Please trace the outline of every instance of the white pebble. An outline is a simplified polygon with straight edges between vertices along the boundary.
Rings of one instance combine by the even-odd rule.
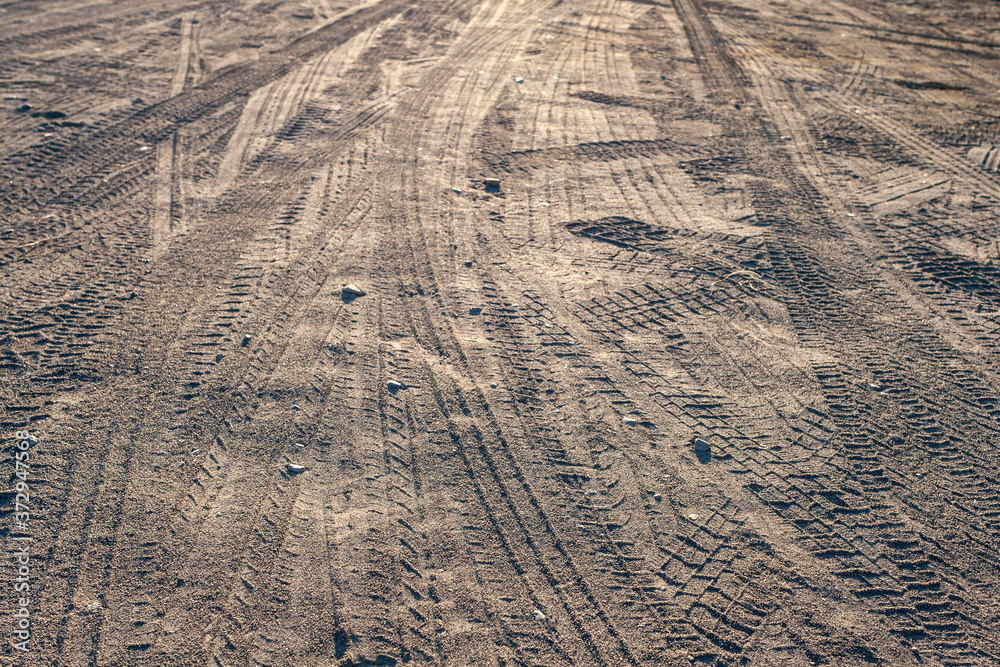
[[[546,621],[546,617],[544,613],[537,609],[535,610],[534,611],[534,616],[536,620],[542,622]]]

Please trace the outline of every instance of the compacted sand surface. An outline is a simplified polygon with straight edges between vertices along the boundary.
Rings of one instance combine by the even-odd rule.
[[[743,0],[133,0],[8,0],[0,3],[0,405],[3,463],[0,663],[16,665],[353,666],[1000,665],[1000,216],[1000,3],[983,1]]]

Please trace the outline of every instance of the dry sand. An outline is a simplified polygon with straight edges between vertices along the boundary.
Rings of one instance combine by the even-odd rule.
[[[997,665],[1000,660],[1000,404],[1000,174],[1000,3],[983,1],[519,0],[10,1],[0,4],[0,393],[6,487],[3,497],[3,665],[608,665]],[[16,648],[20,537],[30,537],[27,653]],[[39,440],[17,469],[15,431],[26,428]]]

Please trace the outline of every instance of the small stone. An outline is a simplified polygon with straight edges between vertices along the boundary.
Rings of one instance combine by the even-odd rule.
[[[694,442],[694,447],[696,452],[709,452],[711,448],[709,443],[697,437]]]
[[[287,466],[288,471],[293,474],[298,474],[303,472],[306,470],[305,466],[297,464],[289,463]]]
[[[250,344],[251,340],[251,336],[249,334],[245,334],[243,338],[241,343],[241,347],[246,347]]]
[[[299,411],[302,409],[297,404],[293,404],[292,406],[292,410],[295,411]]]
[[[699,515],[695,513],[692,513],[688,515],[688,519],[693,521],[698,519]]]
[[[223,354],[218,352],[215,358],[215,362],[218,363],[222,360],[223,356]]]
[[[462,190],[458,188],[452,188],[452,191],[456,194],[461,194],[462,192]]]
[[[658,502],[659,503],[662,499],[662,495],[659,493],[654,493],[653,496],[654,501]]]
[[[535,610],[534,611],[534,616],[537,621],[543,622],[547,620],[545,614],[541,611],[537,609]]]
[[[472,307],[474,308],[470,308],[470,315],[475,316],[481,315],[482,309],[478,307]]]
[[[99,601],[95,601],[87,604],[86,610],[90,612],[96,611],[101,609],[101,605]]]
[[[349,284],[342,287],[342,294],[352,296],[356,296],[358,297],[367,295],[366,293],[354,284]]]
[[[523,77],[519,76],[516,76],[514,80],[516,81],[514,82],[520,84],[524,82],[524,81]]]
[[[496,382],[491,382],[490,385],[490,387],[494,389],[498,386]]]
[[[27,442],[29,446],[29,447],[33,447],[37,445],[39,441],[33,436],[29,435],[22,440],[26,442]]]
[[[483,179],[484,186],[488,189],[492,189],[499,190],[501,185],[500,179],[492,177],[488,177]]]
[[[143,102],[142,98],[137,97],[132,100],[131,104],[134,105],[138,105],[143,103]]]
[[[624,417],[622,422],[626,425],[631,426],[635,426],[637,423],[636,419],[635,419],[631,417]]]
[[[402,389],[403,388],[403,384],[395,380],[391,380],[387,382],[387,388],[393,393]]]
[[[471,267],[473,266],[473,262],[471,261],[467,261],[464,263],[466,267]]]
[[[195,449],[191,451],[191,455],[195,455],[195,456],[200,454],[200,450],[199,449]]]
[[[296,448],[303,449],[305,448],[305,444],[296,442],[294,445]]]

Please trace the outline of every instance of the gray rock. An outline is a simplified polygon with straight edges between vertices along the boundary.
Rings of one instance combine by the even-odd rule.
[[[696,452],[710,452],[711,448],[710,444],[704,440],[696,438],[694,442],[694,447]]]
[[[297,464],[289,463],[287,466],[288,471],[293,474],[300,474],[306,470],[305,466]]]
[[[349,284],[342,287],[342,294],[346,295],[359,297],[367,294],[354,284]]]

